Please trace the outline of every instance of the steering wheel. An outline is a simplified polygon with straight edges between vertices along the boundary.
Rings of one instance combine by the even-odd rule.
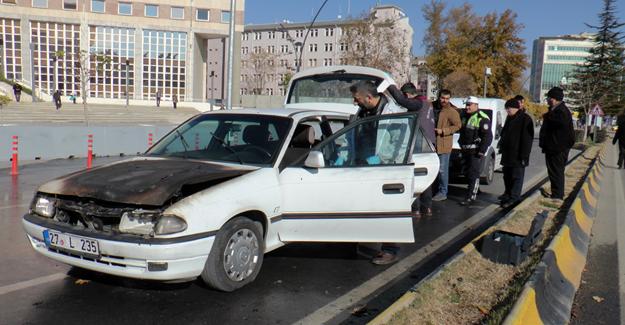
[[[272,157],[271,153],[264,148],[254,145],[252,145],[247,147],[242,151],[254,151],[261,154],[261,155],[267,157],[265,158],[270,158]]]

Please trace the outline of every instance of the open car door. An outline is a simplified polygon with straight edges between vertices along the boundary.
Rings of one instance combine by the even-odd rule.
[[[414,166],[411,158],[417,127],[417,116],[415,112],[371,117],[352,123],[315,147],[304,165],[286,167],[279,175],[282,191],[282,217],[276,225],[282,242],[301,241],[318,242],[322,241],[341,242],[414,242],[413,223],[411,211],[413,196]]]

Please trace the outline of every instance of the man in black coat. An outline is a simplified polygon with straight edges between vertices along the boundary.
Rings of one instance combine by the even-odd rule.
[[[618,142],[619,144],[619,156],[617,164],[618,164],[618,169],[625,168],[625,113],[625,109],[619,116],[617,122],[618,129],[617,130],[612,141],[614,145]]]
[[[545,155],[546,163],[551,186],[551,193],[542,193],[553,199],[562,200],[564,196],[564,192],[565,176],[564,171],[570,149],[574,146],[575,137],[571,112],[563,101],[564,94],[562,89],[558,87],[553,87],[547,94],[547,102],[549,107],[549,111],[543,115],[543,123],[540,130],[539,145]]]
[[[522,110],[519,100],[515,98],[506,101],[505,106],[507,117],[504,126],[501,132],[501,137],[498,144],[500,148],[501,157],[501,164],[503,167],[503,174],[505,190],[504,194],[498,198],[501,200],[501,206],[505,208],[517,203],[520,199],[523,183],[525,169],[528,165],[534,136],[534,129],[531,117]]]

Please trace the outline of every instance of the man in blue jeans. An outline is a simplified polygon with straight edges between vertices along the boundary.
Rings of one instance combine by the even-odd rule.
[[[438,99],[432,103],[434,112],[436,126],[435,130],[436,134],[436,150],[440,160],[439,181],[439,186],[438,193],[431,199],[434,201],[442,201],[447,199],[448,182],[449,174],[449,162],[453,144],[453,136],[462,126],[459,114],[455,106],[450,103],[451,96],[451,92],[443,88],[439,93]]]

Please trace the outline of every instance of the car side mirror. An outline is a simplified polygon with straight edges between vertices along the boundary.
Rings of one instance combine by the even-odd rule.
[[[305,166],[311,168],[321,168],[325,167],[325,161],[323,155],[320,151],[310,151],[304,163]]]

